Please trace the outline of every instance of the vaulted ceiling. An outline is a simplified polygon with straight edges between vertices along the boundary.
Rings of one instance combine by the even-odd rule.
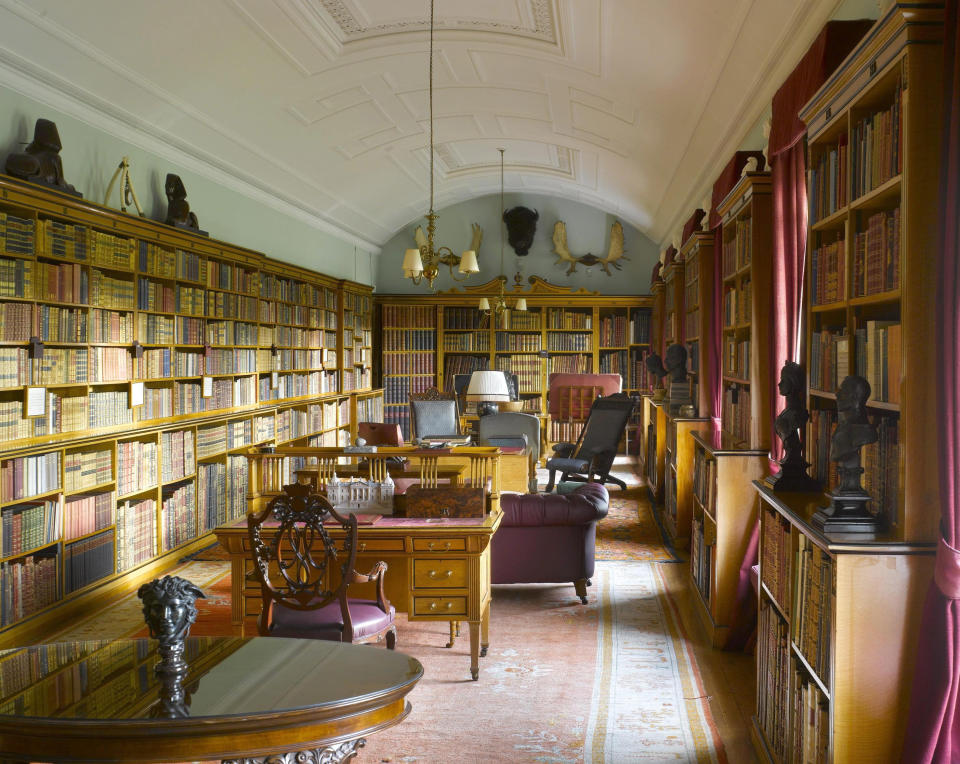
[[[142,135],[186,152],[199,168],[227,174],[375,247],[427,210],[429,193],[428,42],[429,0],[29,0],[0,0],[0,60],[110,115]],[[506,190],[554,195],[594,205],[626,220],[657,241],[667,240],[768,105],[773,92],[840,4],[838,0],[435,0],[434,104],[436,208],[500,190],[498,146],[506,148]]]

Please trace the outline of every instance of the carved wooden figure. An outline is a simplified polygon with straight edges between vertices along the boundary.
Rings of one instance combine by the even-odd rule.
[[[8,155],[5,166],[6,173],[14,177],[48,186],[57,190],[80,196],[74,187],[65,180],[63,172],[62,161],[59,155],[62,145],[55,122],[41,118],[36,121],[33,140],[22,153],[12,153]]]

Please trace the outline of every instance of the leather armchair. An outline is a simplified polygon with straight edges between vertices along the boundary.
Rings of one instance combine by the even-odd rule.
[[[530,493],[537,493],[536,467],[540,456],[540,421],[535,415],[516,412],[502,412],[481,417],[478,421],[478,438],[480,446],[522,446],[528,450],[530,461],[530,481],[528,487]]]
[[[605,487],[598,483],[585,483],[568,494],[519,494],[505,493],[501,495],[502,522],[492,541],[492,584],[525,583],[555,583],[572,582],[582,603],[587,603],[586,589],[595,571],[595,538],[597,522],[607,515],[609,496]]]

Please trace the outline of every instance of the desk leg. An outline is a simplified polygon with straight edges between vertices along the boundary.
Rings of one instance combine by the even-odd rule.
[[[481,621],[469,621],[470,639],[471,673],[473,681],[478,680],[479,676],[480,638],[480,633]]]
[[[484,609],[481,617],[480,634],[480,657],[484,657],[487,655],[489,644],[489,628],[490,606],[490,602],[488,601]]]

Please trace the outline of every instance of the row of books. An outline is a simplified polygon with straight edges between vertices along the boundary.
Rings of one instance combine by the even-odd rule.
[[[628,338],[629,344],[646,344],[650,342],[650,334],[651,314],[649,310],[638,310],[634,309],[630,311]]]
[[[436,332],[432,329],[396,329],[384,328],[383,333],[383,349],[399,351],[408,350],[434,350],[436,346]]]
[[[704,602],[709,607],[712,600],[712,590],[714,563],[715,545],[706,543],[704,528],[708,521],[700,515],[694,515],[691,522],[690,569],[693,580]]]
[[[789,600],[791,576],[791,567],[790,562],[792,555],[790,523],[771,507],[763,507],[764,515],[762,521],[762,534],[760,569],[761,581],[772,595],[783,612],[789,616],[791,605]]]
[[[147,498],[137,501],[132,500],[121,502],[117,509],[116,540],[117,563],[116,568],[118,573],[124,572],[150,560],[157,552],[156,499]]]
[[[877,427],[878,441],[864,446],[862,450],[862,464],[864,471],[862,481],[863,488],[872,497],[867,506],[868,512],[879,518],[881,526],[889,526],[897,522],[900,503],[900,479],[901,446],[899,440],[899,422],[895,416],[879,416],[874,420]]]
[[[808,664],[828,687],[830,682],[829,668],[832,625],[833,561],[829,555],[811,542],[805,534],[798,534],[798,545],[794,561],[796,568],[793,602],[794,608],[791,617],[794,640]]]
[[[0,341],[9,342],[25,342],[34,334],[33,315],[33,304],[18,302],[0,302]],[[74,321],[74,325],[82,326],[83,333],[85,341],[85,322]],[[65,336],[75,336],[79,330],[74,328],[73,332],[65,331]]]
[[[700,333],[700,313],[699,308],[687,311],[685,318],[685,337],[687,341],[698,338]]]
[[[73,496],[66,499],[64,511],[64,539],[69,540],[84,536],[99,530],[107,528],[113,524],[114,503],[114,491],[105,491],[94,494],[86,494]]]
[[[733,228],[733,236],[723,242],[722,255],[722,274],[724,278],[730,277],[751,263],[752,255],[752,218],[745,219],[737,219]],[[730,230],[729,226],[725,230],[725,234]]]
[[[158,447],[156,440],[132,440],[117,442],[117,490],[120,495],[124,495],[145,490],[154,487],[157,482],[156,469],[158,454]]]
[[[409,406],[405,399],[392,402],[388,401],[384,408],[384,422],[390,424],[395,424],[400,426],[404,440],[409,441],[411,432]]]
[[[383,375],[433,375],[435,371],[435,353],[428,351],[416,352],[412,351],[404,353],[394,353],[382,356]]]
[[[381,396],[371,396],[366,398],[358,397],[356,404],[356,412],[357,422],[383,422],[383,400]]]
[[[443,314],[443,322],[444,329],[450,330],[481,329],[489,327],[489,314],[475,308],[467,307],[449,307],[444,307]]]
[[[64,459],[64,490],[68,492],[78,491],[97,486],[106,484],[112,481],[113,477],[112,449],[99,447],[91,450],[82,451],[66,452]]]
[[[196,495],[195,484],[192,479],[178,486],[169,493],[165,492],[163,496],[161,517],[162,529],[162,551],[169,551],[196,537],[197,530],[196,515]]]
[[[257,272],[234,263],[226,263],[211,259],[207,261],[206,287],[232,291],[253,295],[257,294],[258,288]]]
[[[198,466],[197,491],[198,506],[197,510],[198,533],[202,534],[226,522],[227,516],[226,510],[227,500],[226,465],[219,462],[202,463]],[[240,490],[241,495],[245,495],[245,490]]]
[[[810,299],[812,305],[823,305],[841,301],[846,298],[845,283],[846,241],[842,233],[823,235],[821,246],[814,248],[811,257]],[[822,241],[832,236],[833,241]]]
[[[788,733],[790,727],[792,704],[788,702],[794,669],[790,651],[790,636],[787,624],[767,601],[762,598],[758,618],[758,635],[756,649],[757,676],[758,680],[756,719],[775,761],[786,761]]]
[[[542,362],[539,357],[527,355],[518,355],[516,356],[497,356],[495,360],[495,369],[512,373],[517,375],[518,393],[539,393],[541,386],[541,370]]]
[[[0,388],[13,388],[33,384],[33,365],[25,348],[3,347],[0,350]]]
[[[227,447],[227,423],[222,423],[213,425],[198,427],[196,440],[197,458],[200,459],[216,454],[224,452]]]
[[[16,505],[2,509],[0,513],[0,533],[2,556],[7,559],[51,544],[61,539],[62,514],[63,504],[58,499]]]
[[[113,574],[114,570],[114,531],[108,530],[101,533],[66,546],[63,553],[64,583],[64,594],[71,593]]]
[[[630,350],[630,366],[628,371],[628,375],[625,380],[625,385],[628,389],[641,390],[650,390],[652,382],[648,371],[646,367],[645,360],[650,351],[646,349],[643,350],[634,348]]]
[[[173,416],[173,389],[170,387],[145,385],[143,401],[138,413],[138,421],[146,421]]]
[[[791,733],[792,737],[792,760],[812,764],[826,764],[831,761],[829,750],[830,735],[829,730],[829,702],[814,682],[809,679],[804,670],[797,665],[795,669],[792,688],[793,700]]]
[[[382,305],[382,324],[384,328],[393,327],[409,328],[414,327],[423,327],[428,329],[432,332],[435,325],[437,312],[435,307],[431,305],[412,305],[408,306],[394,305]]]
[[[192,429],[166,431],[161,433],[161,477],[163,484],[178,480],[195,473],[194,433]]]
[[[855,297],[875,294],[900,288],[900,207],[888,211],[882,211],[868,216],[866,230],[857,232],[854,239],[852,279],[853,293]]]
[[[7,502],[44,494],[61,489],[61,456],[59,451],[55,451],[50,453],[6,459],[0,465],[0,502]]]
[[[551,442],[561,442],[576,443],[584,423],[583,421],[573,421],[551,420],[549,436]]]
[[[699,275],[698,262],[695,260],[687,263],[686,271],[686,281],[684,291],[684,304],[688,310],[699,306]]]
[[[587,330],[592,329],[592,315],[588,312],[579,311],[575,309],[557,308],[548,308],[546,325],[548,329],[581,330]]]
[[[851,367],[850,341],[845,327],[837,329],[825,328],[818,332],[811,332],[810,369],[810,389],[835,392],[846,376],[856,370],[871,386],[871,400],[900,404],[900,380],[902,365],[902,339],[901,324],[894,321],[868,320],[866,325],[855,330],[855,366]]]
[[[749,378],[750,364],[751,342],[748,338],[739,340],[733,335],[725,335],[723,339],[724,351],[724,358],[723,362],[724,374],[743,379]]]
[[[599,335],[598,340],[601,347],[618,347],[627,345],[629,340],[627,329],[628,324],[626,315],[601,316],[599,323]]]
[[[618,350],[616,351],[601,351],[599,358],[599,373],[616,373],[621,375],[621,377],[626,378],[628,373],[628,355],[626,350]]]
[[[259,297],[266,299],[282,300],[286,302],[302,304],[336,310],[336,294],[331,290],[319,287],[294,279],[281,276],[261,270],[259,281]],[[346,302],[350,293],[345,293],[345,308]]]
[[[570,355],[554,356],[549,359],[549,373],[574,373],[587,374],[592,373],[592,356],[582,354]]]
[[[695,447],[692,489],[694,495],[703,507],[716,518],[716,478],[717,464],[715,459],[709,458],[705,450],[700,447]]]
[[[851,167],[852,199],[856,199],[902,172],[902,82],[898,82],[889,107],[864,117],[853,125],[851,137]]]
[[[87,229],[83,226],[67,224],[56,220],[43,220],[37,230],[37,252],[44,255],[80,261],[87,261]]]
[[[21,560],[17,560],[0,565],[0,626],[5,626],[22,619],[56,602],[59,598],[58,573],[58,555],[54,549],[47,553],[29,556]]]
[[[35,278],[31,280],[33,289],[19,296],[45,301],[89,304],[91,293],[89,275],[86,268],[77,264],[64,264],[37,262]],[[100,273],[99,285],[103,287],[103,277]],[[98,288],[98,296],[105,290]],[[25,281],[24,286],[25,291],[27,286]],[[106,305],[99,302],[94,304]]]
[[[324,368],[325,349],[282,349],[278,348],[274,351],[267,349],[257,349],[256,354],[256,370],[262,372],[277,370],[319,370]]]
[[[239,297],[240,307],[232,309],[233,302],[226,300],[236,295],[209,292],[207,303],[207,315],[212,316],[247,318],[273,324],[277,323],[315,328],[337,329],[337,316],[335,312],[299,305],[271,302],[260,300],[258,310],[255,306],[257,301],[250,298]],[[228,315],[229,310],[241,311],[235,315]],[[220,309],[221,297],[224,307]]]
[[[577,351],[590,352],[593,348],[593,339],[592,334],[586,333],[581,334],[573,333],[548,332],[547,337],[547,349],[551,351]]]
[[[34,289],[34,262],[26,260],[7,258],[0,258],[0,297],[32,298]]]
[[[0,213],[0,251],[10,254],[21,255],[33,255],[35,250],[36,230],[35,220],[22,218],[8,213]]]
[[[383,381],[384,389],[384,404],[396,404],[404,406],[408,404],[410,395],[422,392],[435,385],[435,379],[433,375],[424,375],[420,376],[401,376],[385,377]]]
[[[750,445],[752,416],[751,411],[751,394],[748,387],[739,386],[735,388],[725,388],[721,405],[721,413],[723,428],[737,441]]]
[[[269,323],[287,323],[322,328],[323,324],[320,318],[320,312],[315,309],[309,309],[302,306],[292,306],[284,304],[279,304],[283,309],[273,311],[274,315],[272,319],[261,319],[263,305],[269,304],[261,302],[259,311],[256,298],[211,290],[206,293],[205,315],[220,318],[232,318],[255,321],[259,319]],[[295,321],[294,314],[300,319]]]
[[[848,140],[846,131],[839,136],[836,144],[827,147],[814,156],[809,173],[809,208],[810,220],[814,222],[824,219],[847,204],[847,194]]]
[[[820,331],[811,332],[809,384],[810,389],[833,393],[837,390],[841,381],[850,373],[850,358],[849,337],[846,332],[846,327],[834,328],[825,327]]]
[[[541,348],[541,338],[539,334],[527,333],[510,333],[499,331],[496,334],[496,339],[495,348],[497,352],[538,352]],[[578,336],[576,335],[561,335],[564,336]]]
[[[227,515],[226,522],[236,520],[244,516],[247,510],[247,504],[246,500],[248,481],[248,471],[249,467],[247,458],[243,456],[227,456],[227,475],[229,489],[226,493],[227,499]]]
[[[835,409],[827,408],[814,408],[810,410],[810,419],[808,423],[808,437],[806,441],[807,449],[806,458],[811,464],[810,475],[821,483],[825,491],[830,492],[836,488],[837,482],[836,464],[829,459],[829,446],[833,430],[837,422],[837,413]]]
[[[445,351],[488,352],[490,348],[490,338],[488,333],[484,332],[472,332],[456,333],[446,332],[443,338],[443,348]],[[390,349],[398,349],[391,346]]]
[[[129,310],[133,310],[136,303],[135,285],[132,280],[116,278],[95,268],[91,271],[89,295],[90,304],[106,308]],[[81,300],[68,300],[66,302],[84,302]],[[75,268],[79,266],[70,266]]]
[[[541,327],[541,316],[538,310],[517,311],[513,310],[509,310],[503,312],[499,317],[497,323],[497,329],[520,331],[540,331]]]

